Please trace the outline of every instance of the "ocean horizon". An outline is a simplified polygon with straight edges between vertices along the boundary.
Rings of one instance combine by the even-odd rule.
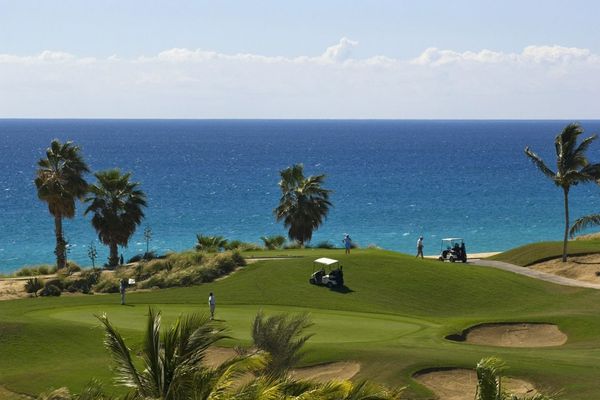
[[[37,163],[52,139],[71,140],[81,147],[85,159],[93,172],[115,167],[130,173],[149,197],[145,220],[122,253],[126,259],[146,250],[142,232],[147,225],[154,231],[150,248],[159,253],[193,248],[197,232],[257,243],[263,235],[287,234],[282,224],[276,223],[272,211],[279,199],[279,170],[296,163],[304,163],[306,174],[327,174],[325,187],[332,189],[332,209],[323,226],[314,234],[312,245],[326,240],[338,246],[346,232],[363,248],[370,245],[414,254],[417,237],[425,237],[425,255],[438,253],[442,237],[464,237],[469,252],[501,251],[530,242],[561,239],[564,224],[562,192],[536,169],[522,152],[528,145],[550,165],[554,163],[553,139],[569,120],[219,120],[9,119],[0,120],[0,273],[8,273],[22,266],[54,262],[54,224],[45,204],[38,199],[33,181]],[[98,263],[105,263],[109,251],[99,242],[88,217],[83,216],[84,205],[78,202],[76,218],[64,222],[65,235],[70,245],[69,259],[88,267],[87,246],[94,241],[99,252]],[[600,188],[593,184],[574,186],[570,198],[572,219],[600,210]],[[587,135],[600,132],[600,120],[579,120]],[[600,162],[600,142],[590,146],[589,161]]]

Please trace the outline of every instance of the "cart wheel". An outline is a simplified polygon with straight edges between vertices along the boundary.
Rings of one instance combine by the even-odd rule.
[[[456,261],[454,257],[452,257],[448,260],[450,260],[450,262],[454,263]]]
[[[462,260],[463,263],[467,263],[467,259],[466,258]]]
[[[439,258],[438,256],[438,260],[440,261],[444,261],[444,258],[440,256]]]
[[[310,284],[315,284],[315,280],[312,278],[310,278],[309,281]]]
[[[325,285],[329,288],[332,288],[333,286],[334,285],[330,282],[329,282]]]

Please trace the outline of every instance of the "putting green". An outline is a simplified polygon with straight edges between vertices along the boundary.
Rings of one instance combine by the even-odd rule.
[[[267,314],[282,312],[308,312],[316,329],[308,331],[316,335],[310,341],[314,343],[349,343],[386,341],[396,339],[436,325],[427,321],[406,317],[382,314],[350,312],[277,306],[227,306],[218,306],[217,313],[217,321],[221,321],[227,326],[229,335],[239,341],[249,341],[252,321],[258,310],[262,310]],[[100,326],[95,316],[105,313],[117,328],[138,331],[144,330],[149,305],[132,305],[128,306],[112,305],[102,305],[44,310],[27,313],[32,318],[50,318],[82,324]],[[204,308],[187,304],[156,304],[152,307],[161,311],[164,324],[171,324],[179,315],[194,312],[205,312]]]

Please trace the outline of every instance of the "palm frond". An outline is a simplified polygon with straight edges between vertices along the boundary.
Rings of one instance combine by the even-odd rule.
[[[99,316],[95,315],[104,326],[105,330],[105,338],[104,343],[116,364],[116,379],[117,383],[143,391],[142,380],[139,373],[136,368],[131,357],[130,351],[119,332],[115,330],[105,314]]]
[[[546,176],[554,181],[557,174],[549,168],[539,156],[528,147],[525,147],[525,154],[539,170]]]
[[[570,237],[572,237],[579,232],[586,229],[591,226],[596,226],[600,225],[600,214],[593,214],[591,215],[585,216],[577,219],[570,228],[569,233]]]

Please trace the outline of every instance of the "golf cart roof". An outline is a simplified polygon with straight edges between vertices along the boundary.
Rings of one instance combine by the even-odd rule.
[[[445,238],[441,240],[444,241],[457,241],[461,240],[460,241],[464,239],[461,238]]]
[[[314,263],[317,263],[325,265],[331,265],[339,262],[340,261],[328,258],[321,258],[314,260]]]

